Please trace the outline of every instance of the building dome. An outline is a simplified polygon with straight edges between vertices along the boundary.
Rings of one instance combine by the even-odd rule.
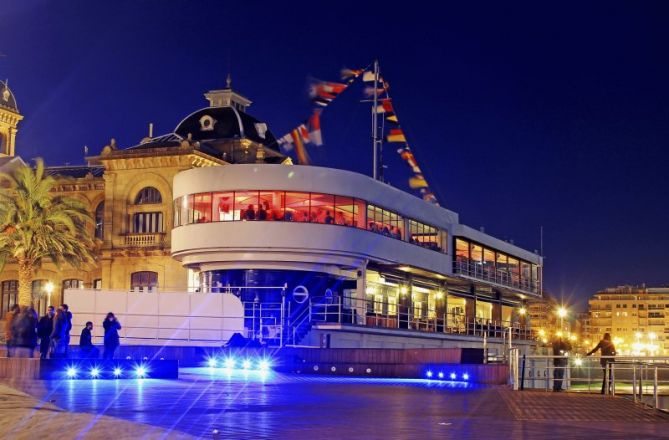
[[[233,106],[210,107],[199,110],[191,114],[179,123],[174,132],[185,139],[190,136],[192,140],[199,141],[214,142],[218,140],[225,140],[246,139],[276,150],[277,144],[274,135],[268,130],[267,125]]]
[[[14,112],[19,114],[19,112],[15,97],[8,86],[7,81],[0,81],[0,108]]]

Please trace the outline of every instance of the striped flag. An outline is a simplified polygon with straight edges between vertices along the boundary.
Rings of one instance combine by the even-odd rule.
[[[323,144],[322,134],[320,126],[320,109],[314,109],[312,115],[309,119],[308,125],[309,133],[309,138],[311,142],[318,146],[322,146]]]
[[[402,129],[398,128],[394,129],[391,129],[389,133],[386,138],[387,142],[391,143],[406,142],[406,138]]]
[[[313,103],[320,106],[326,106],[348,87],[348,85],[340,83],[321,81],[316,81],[311,84],[309,94]]]

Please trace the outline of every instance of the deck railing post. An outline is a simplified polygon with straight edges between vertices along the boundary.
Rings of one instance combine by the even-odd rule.
[[[659,404],[658,383],[658,367],[654,365],[654,382],[653,386],[654,400],[654,405],[656,409],[659,408]]]

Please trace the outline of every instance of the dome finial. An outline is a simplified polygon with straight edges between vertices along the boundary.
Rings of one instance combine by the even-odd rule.
[[[232,74],[228,73],[226,79],[226,86],[229,90],[231,88],[232,78],[231,80],[231,75]]]

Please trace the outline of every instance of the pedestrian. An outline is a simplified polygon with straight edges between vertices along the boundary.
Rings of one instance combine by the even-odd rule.
[[[122,327],[112,312],[109,312],[103,324],[104,331],[104,350],[103,359],[112,359],[116,350],[120,345],[118,332]]]
[[[55,313],[55,310],[53,306],[48,306],[47,313],[42,317],[40,319],[37,326],[37,333],[40,340],[40,359],[46,359],[48,354],[51,341],[50,337],[53,329],[53,321]]]
[[[37,342],[37,317],[36,313],[32,307],[23,307],[19,314],[15,316],[12,322],[12,346],[15,357],[25,357],[32,358]]]
[[[66,330],[67,324],[64,310],[61,308],[56,309],[56,313],[53,319],[53,328],[50,336],[51,342],[51,351],[50,358],[61,358],[65,357],[65,352]]]
[[[87,321],[85,326],[81,333],[80,338],[79,347],[80,345],[80,356],[84,358],[97,358],[99,355],[99,351],[92,343],[92,336],[93,324],[91,321]]]
[[[12,323],[13,319],[17,316],[20,310],[19,305],[15,304],[11,306],[10,310],[7,314],[5,320],[5,336],[6,340],[7,358],[12,357],[13,353],[12,342]]]
[[[68,357],[69,348],[70,342],[70,334],[72,327],[72,314],[69,310],[69,306],[66,304],[62,304],[61,307],[64,312],[64,316],[66,320],[64,350],[64,357]]]
[[[568,366],[568,353],[571,349],[571,344],[563,339],[560,335],[553,342],[552,346],[553,352],[554,375],[553,390],[554,392],[558,392],[562,391],[562,385],[565,371]]]
[[[589,356],[593,354],[598,350],[601,350],[600,364],[603,371],[603,379],[602,383],[601,394],[605,394],[605,390],[607,389],[607,374],[608,376],[608,390],[610,393],[612,380],[611,375],[611,363],[616,360],[612,357],[616,355],[615,345],[611,341],[610,333],[605,333],[602,340],[589,352],[585,356]]]

